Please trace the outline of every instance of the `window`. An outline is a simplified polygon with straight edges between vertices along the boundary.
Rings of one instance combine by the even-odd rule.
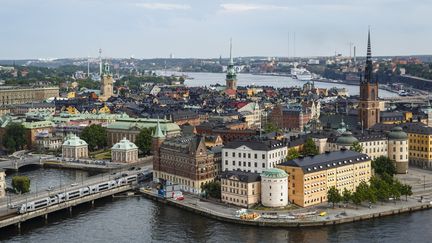
[[[265,154],[263,154],[262,157],[262,159],[265,159]]]
[[[228,160],[225,160],[225,165],[228,165]]]
[[[254,166],[257,167],[257,162],[256,163],[255,161]]]
[[[265,168],[265,163],[262,163],[262,168]]]
[[[232,161],[232,165],[235,166],[235,161]]]
[[[254,154],[254,158],[257,159],[257,154]]]
[[[232,157],[235,157],[235,152],[233,152],[232,155]]]
[[[225,156],[228,156],[228,152],[225,152]]]

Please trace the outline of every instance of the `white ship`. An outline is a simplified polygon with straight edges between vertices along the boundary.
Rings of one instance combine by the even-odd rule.
[[[304,68],[292,68],[291,70],[291,74],[294,79],[297,79],[303,81],[308,81],[313,79],[312,75],[309,71]]]

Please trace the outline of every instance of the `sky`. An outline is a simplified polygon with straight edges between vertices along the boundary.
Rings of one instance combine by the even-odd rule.
[[[349,56],[351,43],[357,47],[357,55],[362,56],[366,54],[367,30],[371,27],[372,55],[407,55],[432,54],[432,13],[432,0],[426,0],[230,0],[41,0],[0,0],[0,59],[88,57],[97,57],[99,48],[103,50],[103,57],[167,58],[172,53],[175,58],[210,58],[227,57],[229,53],[229,39],[233,38],[233,56],[331,56],[336,52]]]

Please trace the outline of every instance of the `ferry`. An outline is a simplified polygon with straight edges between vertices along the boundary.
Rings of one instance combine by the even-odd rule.
[[[291,70],[291,74],[294,79],[297,79],[301,81],[309,81],[313,79],[312,75],[309,71],[304,68],[292,68]]]

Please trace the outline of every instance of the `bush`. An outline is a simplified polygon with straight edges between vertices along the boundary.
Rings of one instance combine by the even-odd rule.
[[[12,179],[12,186],[14,190],[18,193],[26,193],[30,191],[30,181],[29,177],[25,176],[14,176]]]

